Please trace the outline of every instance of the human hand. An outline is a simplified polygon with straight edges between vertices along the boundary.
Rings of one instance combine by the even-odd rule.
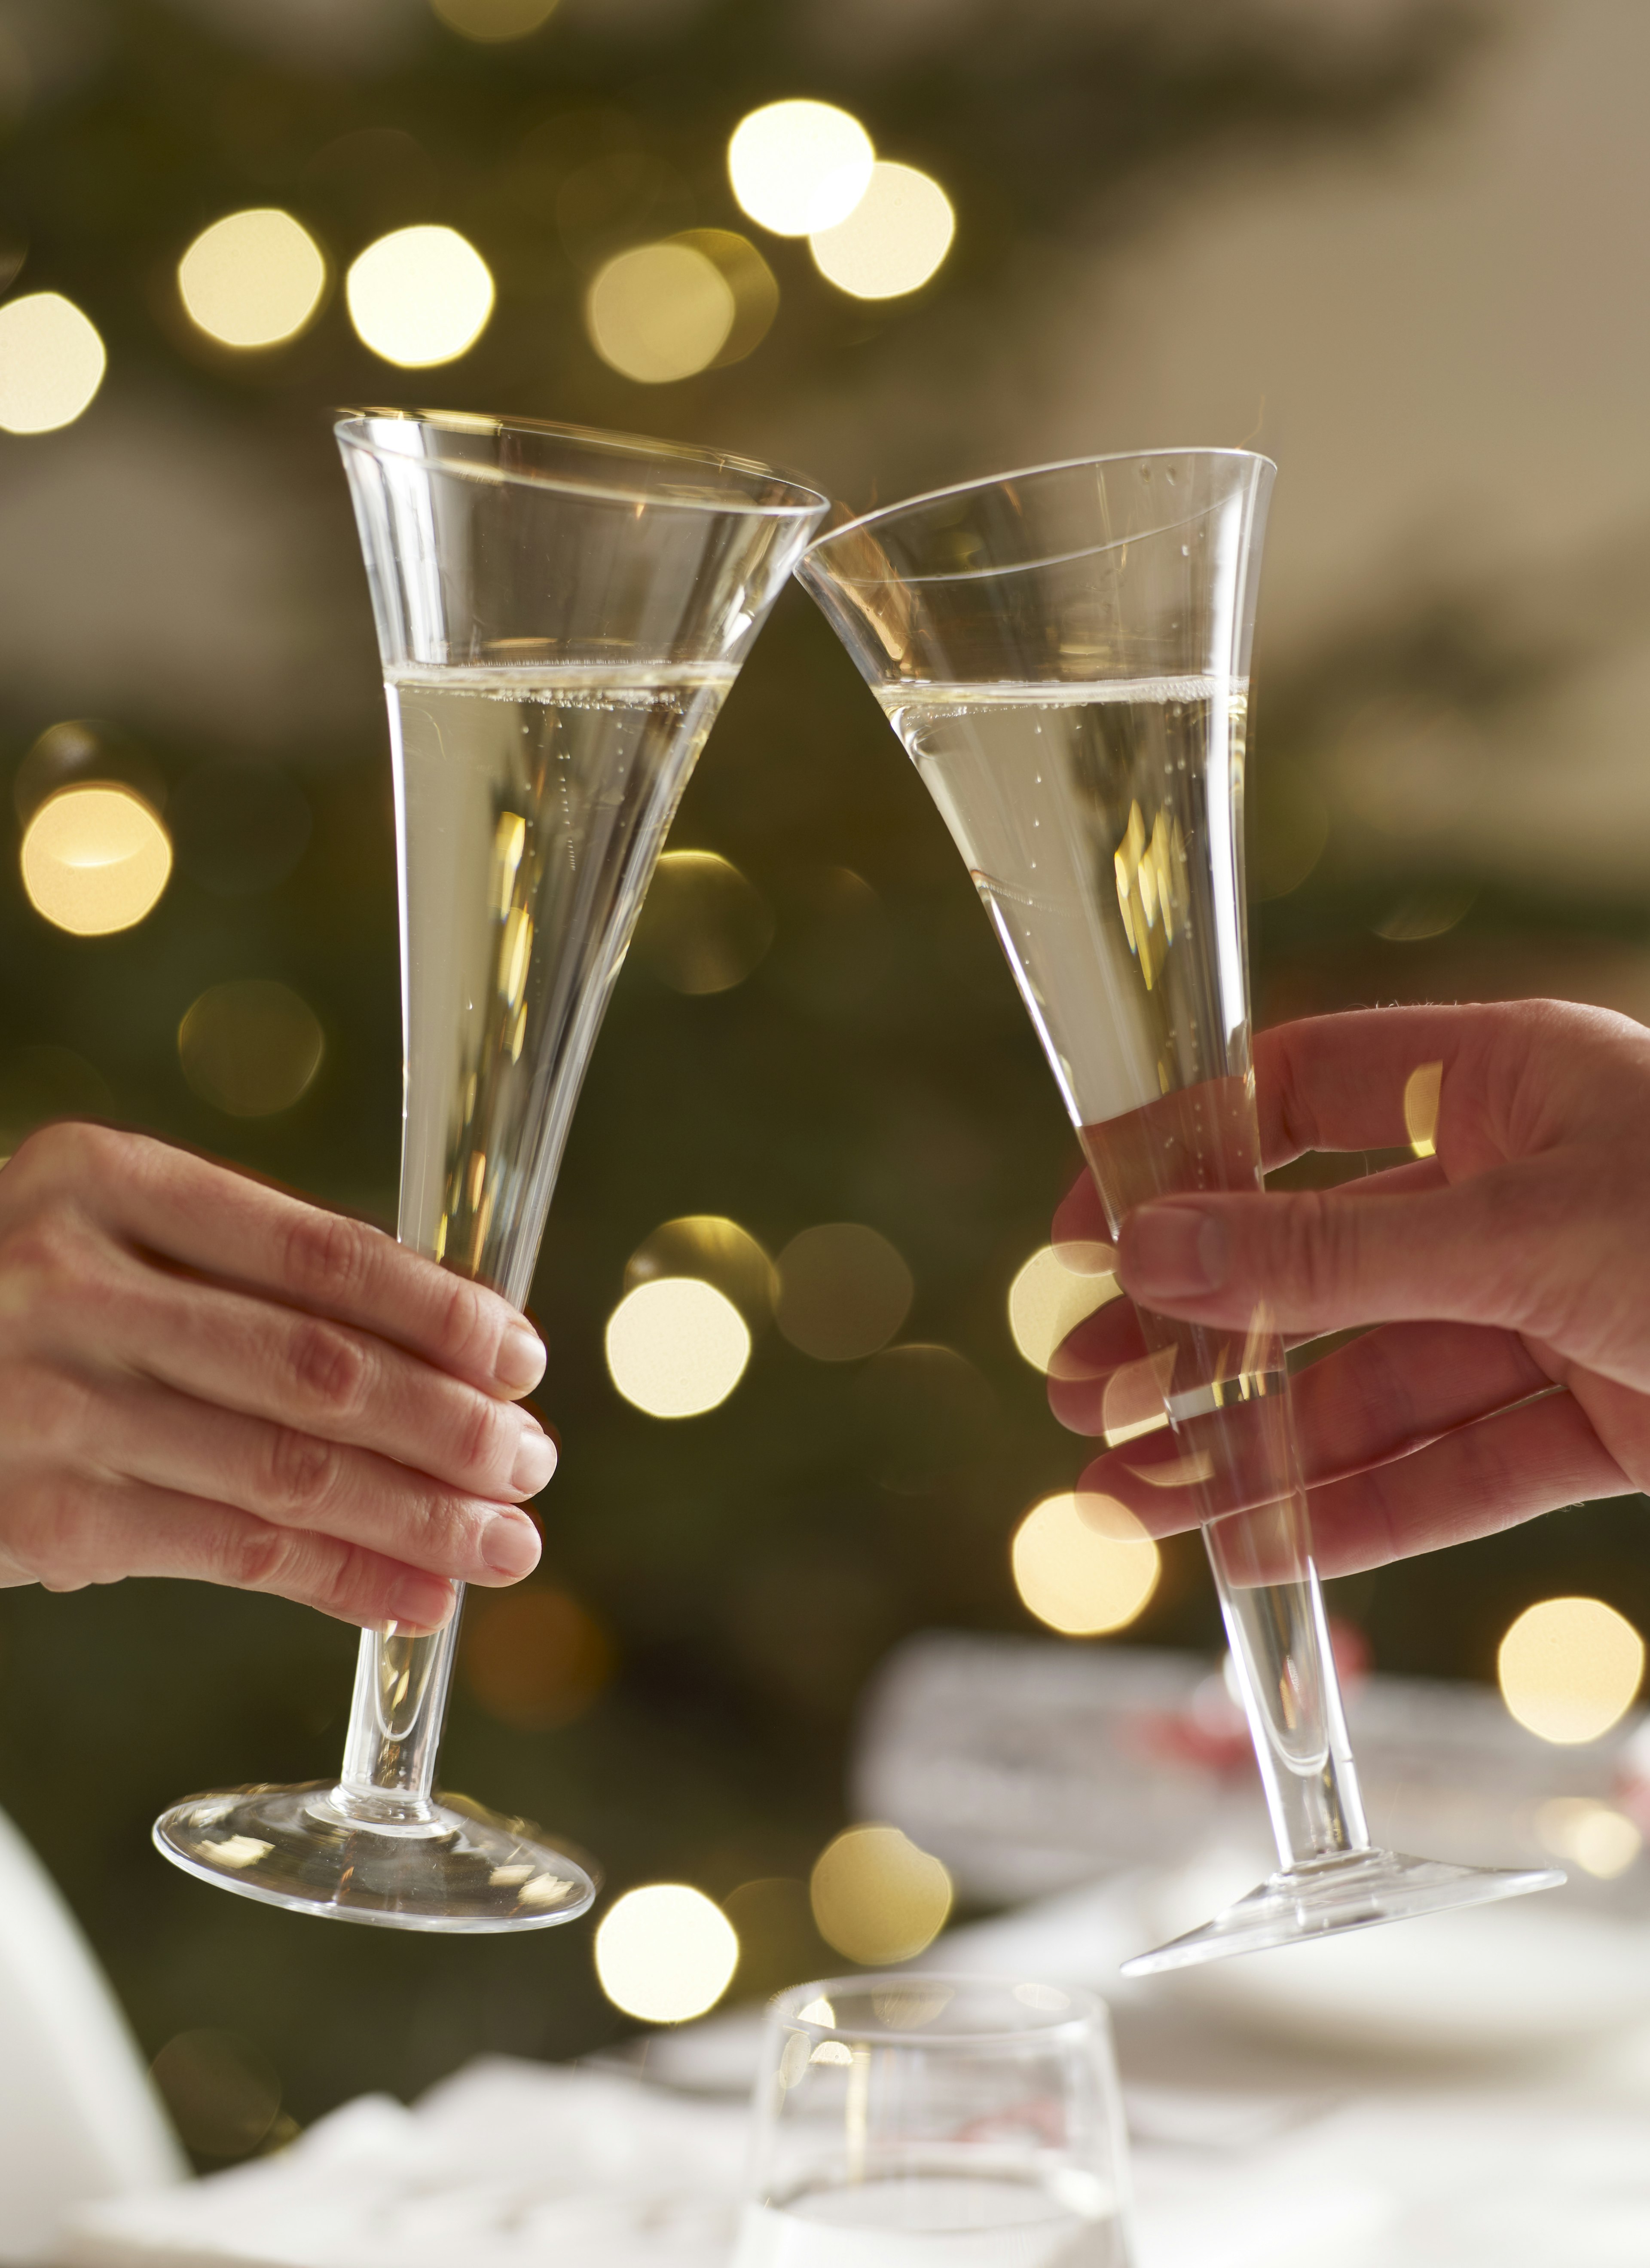
[[[498,1294],[436,1266],[379,1232],[151,1139],[89,1125],[60,1124],[30,1137],[0,1172],[0,1583],[65,1590],[133,1575],[174,1575],[275,1593],[352,1623],[433,1630],[451,1614],[454,1580],[496,1587],[527,1574],[540,1555],[534,1522],[516,1506],[546,1484],[557,1461],[554,1443],[516,1400],[542,1375],[545,1351],[533,1330]]]
[[[1558,1506],[1650,1486],[1650,1030],[1622,1016],[1560,1003],[1384,1009],[1309,1020],[1258,1035],[1254,1050],[1263,1160],[1271,1169],[1309,1150],[1353,1151],[1406,1145],[1405,1084],[1426,1064],[1441,1066],[1433,1155],[1326,1192],[1175,1197],[1140,1205],[1123,1221],[1117,1256],[1120,1283],[1140,1305],[1178,1318],[1243,1329],[1261,1304],[1292,1344],[1352,1327],[1380,1325],[1301,1371],[1292,1392],[1319,1566],[1341,1574],[1511,1526]],[[1100,1433],[1105,1386],[1146,1351],[1132,1308],[1118,1300],[1077,1328],[1058,1352],[1049,1389],[1055,1413],[1076,1432]],[[1199,1515],[1192,1490],[1153,1485],[1149,1469],[1173,1455],[1167,1434],[1113,1448],[1086,1470],[1080,1487],[1117,1499],[1156,1534],[1192,1526]],[[1085,1174],[1056,1215],[1056,1243],[1105,1239],[1099,1200]]]

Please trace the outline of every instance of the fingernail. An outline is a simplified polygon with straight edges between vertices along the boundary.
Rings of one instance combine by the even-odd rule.
[[[516,1580],[529,1573],[538,1564],[541,1550],[540,1538],[532,1521],[518,1513],[492,1514],[483,1521],[480,1537],[480,1556],[488,1568],[502,1576]]]
[[[410,1572],[400,1580],[391,1593],[393,1612],[381,1629],[385,1638],[429,1636],[444,1626],[453,1612],[456,1595],[451,1586],[442,1579]]]
[[[510,1476],[511,1490],[524,1495],[535,1494],[546,1484],[556,1469],[558,1459],[556,1447],[547,1433],[530,1423],[524,1429]]]
[[[502,1337],[495,1359],[495,1377],[499,1384],[513,1393],[531,1390],[543,1377],[546,1366],[546,1351],[540,1339],[528,1324],[518,1321],[508,1326]]]
[[[1123,1279],[1132,1294],[1149,1304],[1154,1299],[1184,1298],[1214,1291],[1225,1281],[1228,1266],[1228,1241],[1224,1222],[1199,1207],[1173,1202],[1147,1205],[1131,1214],[1124,1224],[1119,1254]]]

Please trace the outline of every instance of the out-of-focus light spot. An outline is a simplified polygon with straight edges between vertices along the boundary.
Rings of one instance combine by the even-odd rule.
[[[722,1901],[722,1907],[740,1942],[739,1988],[742,1999],[754,1993],[770,1994],[818,1974],[827,1957],[813,1919],[807,1883],[790,1877],[761,1877],[741,1884]]]
[[[326,283],[326,263],[312,237],[292,216],[279,209],[253,209],[228,215],[198,235],[180,259],[178,273],[180,296],[190,318],[207,335],[231,347],[254,350],[292,339],[306,327],[319,306]]]
[[[25,889],[35,909],[54,924],[77,935],[104,935],[130,927],[148,915],[161,896],[172,871],[172,845],[165,826],[149,803],[124,786],[92,783],[63,789],[43,803],[26,828],[19,858]]]
[[[771,103],[748,114],[732,134],[728,156],[730,177],[737,202],[749,217],[775,234],[796,237],[825,230],[846,219],[860,202],[872,178],[876,155],[869,136],[851,114],[834,106],[804,99]]]
[[[653,2023],[684,2021],[704,2014],[719,1999],[732,1979],[740,1947],[735,1929],[712,1900],[685,1884],[657,1884],[627,1892],[610,1910],[596,1933],[595,1956],[599,1982],[609,2001],[627,2014]]]
[[[668,852],[659,860],[636,930],[631,956],[673,990],[693,997],[729,990],[748,977],[763,959],[774,937],[774,919],[766,901],[733,863],[713,852],[686,850]]]
[[[1104,1532],[1096,1511],[1095,1500],[1064,1492],[1039,1502],[1023,1520],[1012,1542],[1012,1564],[1015,1583],[1023,1603],[1039,1620],[1066,1635],[1086,1636],[1112,1632],[1130,1625],[1144,1609],[1156,1588],[1162,1565],[1157,1546],[1137,1525],[1133,1535]],[[1120,1506],[1117,1508],[1124,1522],[1131,1518]]]
[[[672,1278],[692,1278],[713,1285],[735,1305],[753,1335],[772,1320],[776,1279],[772,1263],[759,1242],[737,1223],[722,1216],[686,1216],[662,1224],[633,1252],[625,1271],[624,1288],[627,1292],[641,1284]]]
[[[61,429],[78,418],[96,396],[106,367],[106,353],[96,328],[73,303],[57,292],[40,292],[18,298],[0,307],[0,429],[17,434],[33,434]]]
[[[457,232],[443,225],[422,225],[396,231],[373,242],[352,264],[345,283],[350,319],[363,342],[382,358],[402,367],[428,367],[454,360],[468,350],[485,328],[495,302],[493,278],[480,254]]]
[[[435,14],[444,24],[467,39],[482,43],[504,42],[526,36],[549,21],[558,0],[430,0]]]
[[[823,1852],[811,1874],[810,1892],[816,1924],[825,1940],[849,1959],[869,1965],[884,1965],[913,1958],[930,1943],[943,1926],[952,1904],[952,1883],[945,1867],[893,1826],[871,1824],[853,1827],[838,1835]]]
[[[598,355],[622,375],[646,385],[673,382],[698,373],[715,361],[733,329],[737,312],[734,292],[716,264],[701,251],[678,241],[641,246],[619,254],[603,265],[588,289],[585,308],[587,328]]]
[[[881,160],[874,167],[863,195],[840,223],[810,232],[810,247],[816,264],[827,280],[854,298],[874,300],[902,296],[920,288],[939,270],[953,241],[956,225],[954,210],[940,184],[916,168]]]
[[[857,1223],[825,1224],[802,1232],[783,1248],[776,1262],[780,1283],[776,1317],[781,1332],[797,1350],[823,1361],[848,1361],[869,1356],[885,1345],[904,1322],[915,1291],[911,1273],[895,1247],[876,1231]]]
[[[305,1001],[287,985],[273,980],[237,980],[211,987],[198,998],[181,1020],[177,1039],[180,1063],[188,1085],[204,1100],[231,1116],[270,1116],[294,1106],[312,1082],[323,1057],[325,1043],[321,1024]]]
[[[572,1722],[590,1706],[611,1679],[614,1665],[613,1647],[605,1630],[581,1602],[562,1589],[533,1581],[502,1592],[471,1590],[460,1643],[466,1680],[477,1702],[500,1722],[527,1731],[554,1730]]]
[[[1247,879],[1250,898],[1264,902],[1284,898],[1304,882],[1317,865],[1327,844],[1331,826],[1328,805],[1314,777],[1286,758],[1269,755],[1265,764],[1256,767],[1244,784],[1247,814],[1246,859]]]
[[[715,266],[735,298],[735,321],[710,367],[721,368],[747,357],[765,337],[778,311],[780,294],[776,278],[755,245],[736,232],[714,228],[696,228],[679,232],[666,241],[698,251]]]
[[[1089,1270],[1079,1273],[1069,1264],[1076,1248],[1045,1246],[1020,1268],[1008,1289],[1008,1307],[1010,1329],[1016,1347],[1027,1363],[1046,1373],[1056,1349],[1076,1326],[1117,1294],[1115,1276]],[[1087,1247],[1083,1253],[1107,1251],[1110,1248]]]
[[[1536,1814],[1536,1830],[1544,1847],[1557,1856],[1570,1860],[1600,1880],[1615,1880],[1632,1865],[1643,1845],[1643,1834],[1634,1821],[1615,1807],[1588,1798],[1553,1798],[1541,1804]]]
[[[625,1294],[608,1322],[605,1341],[608,1367],[617,1389],[634,1404],[656,1418],[679,1418],[702,1414],[723,1403],[742,1378],[752,1348],[750,1331],[734,1302],[710,1284],[686,1277],[644,1282]]]
[[[1639,1691],[1645,1668],[1645,1644],[1632,1624],[1604,1602],[1587,1597],[1559,1597],[1539,1602],[1521,1613],[1504,1635],[1498,1654],[1498,1677],[1505,1704],[1516,1720],[1544,1740],[1557,1744],[1575,1745],[1598,1739],[1624,1715]]]
[[[1476,902],[1478,892],[1473,888],[1413,893],[1398,901],[1373,927],[1373,934],[1387,941],[1411,942],[1431,939],[1448,932],[1463,920]]]
[[[185,2143],[202,2154],[224,2159],[244,2158],[268,2139],[280,2113],[281,2084],[270,2063],[251,2042],[225,2031],[196,2029],[179,2034],[158,2051],[150,2073]]]
[[[979,1459],[985,1447],[994,1400],[989,1384],[976,1367],[953,1348],[919,1342],[890,1347],[876,1353],[854,1380],[849,1407],[865,1425],[869,1463],[882,1484],[900,1495],[921,1495],[946,1484]]]

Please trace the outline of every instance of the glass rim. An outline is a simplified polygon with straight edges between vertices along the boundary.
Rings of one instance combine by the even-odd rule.
[[[768,2024],[783,2023],[823,2037],[869,2038],[893,2047],[947,2048],[1022,2048],[1096,2026],[1106,2029],[1110,2013],[1103,1997],[1085,1986],[1038,1978],[942,1971],[891,1970],[880,1976],[874,1971],[821,1979],[787,1988],[769,2001],[764,2014]],[[994,1991],[1012,1998],[1027,1988],[1058,1992],[1069,2003],[1067,2013],[1046,2012],[1047,2021],[1037,2022],[1032,2003],[1023,2000],[1030,2021],[1018,2026],[962,2031],[888,2028],[872,2035],[865,2028],[809,2018],[803,2013],[812,1999],[843,1993],[874,1993],[879,1989],[932,1987]]]
[[[1190,458],[1233,460],[1277,473],[1276,460],[1251,450],[1225,447],[1192,447],[1124,451],[1059,460],[952,483],[881,506],[815,536],[804,551],[796,571],[802,575],[835,544],[889,520],[956,497],[979,494],[1057,474],[1097,469],[1109,465]],[[839,579],[857,584],[955,582],[985,579],[1022,571],[1027,565],[1056,565],[1165,534],[1203,516],[1198,510],[1178,519],[1043,561],[976,567],[926,576],[908,576],[896,571],[883,577],[843,577]]]
[[[757,460],[707,446],[558,421],[445,409],[410,409],[394,405],[341,409],[334,414],[334,434],[340,445],[385,463],[422,462],[430,471],[498,485],[562,491],[601,501],[705,513],[733,513],[780,520],[803,520],[830,507],[827,495]],[[783,492],[767,502],[754,495],[730,492],[726,497],[683,497],[644,490],[454,460],[414,460],[377,444],[369,429],[380,421],[483,436],[517,433],[576,445],[620,460],[675,460],[703,469],[742,475]]]

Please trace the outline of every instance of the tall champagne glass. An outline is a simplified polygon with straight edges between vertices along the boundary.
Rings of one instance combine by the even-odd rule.
[[[405,1081],[399,1238],[524,1303],[579,1086],[642,898],[687,777],[742,660],[825,508],[824,499],[751,462],[650,441],[491,418],[372,412],[337,426],[372,593],[389,711],[397,817]],[[436,1636],[363,1631],[342,1771],[338,1781],[194,1796],[162,1815],[154,1833],[165,1854],[203,1879],[270,1904],[373,1924],[466,1933],[546,1926],[584,1911],[596,1892],[590,1872],[526,1825],[433,1793],[436,1755],[456,1648],[458,1615]]]
[[[818,539],[797,571],[847,644],[937,804],[973,878],[1080,1137],[1114,1235],[1129,1208],[1155,1195],[1260,1187],[1260,1152],[1251,1065],[1242,826],[1247,681],[1259,556],[1274,467],[1243,452],[1183,452],[1050,466],[893,505]],[[1564,1878],[1415,1859],[1374,1847],[1366,1829],[1312,1557],[1281,1340],[1263,1308],[1236,1333],[1139,1312],[1147,1351],[1138,1371],[1173,1435],[1150,1475],[1192,1495],[1214,1572],[1276,1840],[1280,1868],[1255,1891],[1200,1929],[1126,1965],[1138,1974],[1545,1887]]]

